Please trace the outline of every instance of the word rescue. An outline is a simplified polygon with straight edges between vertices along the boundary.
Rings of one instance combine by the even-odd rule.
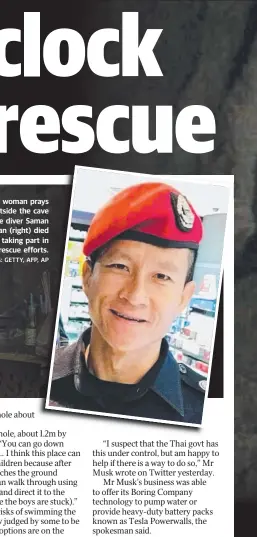
[[[87,104],[74,105],[67,108],[60,117],[53,107],[42,104],[32,106],[22,113],[18,105],[0,106],[0,153],[8,153],[8,123],[18,122],[21,142],[28,151],[40,154],[53,153],[60,150],[65,153],[76,154],[85,153],[92,149],[96,141],[103,150],[109,153],[120,154],[129,152],[132,147],[137,153],[146,154],[156,151],[160,153],[173,153],[173,130],[179,146],[186,152],[198,154],[210,152],[214,149],[213,135],[217,132],[214,115],[208,107],[197,104],[183,108],[174,121],[172,106],[141,106],[111,105],[102,110],[96,119],[93,108]],[[139,69],[146,77],[162,77],[163,74],[155,53],[155,48],[162,34],[163,29],[147,29],[141,38],[139,34],[139,12],[123,12],[122,17],[121,31],[115,28],[103,28],[95,31],[86,44],[80,32],[70,28],[58,28],[49,33],[42,42],[41,35],[40,12],[25,12],[23,29],[13,28],[0,29],[0,77],[40,77],[42,69],[47,70],[52,76],[64,78],[72,77],[82,70],[86,62],[92,72],[97,76],[107,78],[139,76]],[[123,140],[116,139],[115,126],[117,120],[130,124],[130,138]],[[120,61],[112,64],[107,61],[105,55],[106,45],[111,42],[120,52]],[[9,45],[17,48],[19,61],[12,63],[9,57]],[[68,51],[66,62],[61,61],[61,48],[64,43]],[[155,134],[150,136],[148,125],[155,121]],[[205,139],[195,139],[194,135],[204,135]],[[42,140],[42,136],[47,136],[47,140]]]

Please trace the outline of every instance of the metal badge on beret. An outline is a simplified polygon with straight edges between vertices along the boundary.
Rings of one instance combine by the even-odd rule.
[[[195,216],[191,209],[187,200],[182,194],[171,193],[171,200],[177,225],[179,229],[186,232],[192,230],[194,223]]]

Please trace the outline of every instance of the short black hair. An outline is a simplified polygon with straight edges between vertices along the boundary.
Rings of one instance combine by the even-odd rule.
[[[189,263],[188,270],[185,282],[185,284],[193,280],[193,276],[196,262],[198,250],[196,249],[189,249]]]
[[[189,260],[188,269],[186,277],[185,284],[193,280],[193,276],[197,257],[198,250],[196,249],[189,249]],[[100,248],[96,250],[88,257],[87,256],[87,261],[92,269],[93,269],[96,262],[108,249],[110,243],[107,243],[107,244]]]

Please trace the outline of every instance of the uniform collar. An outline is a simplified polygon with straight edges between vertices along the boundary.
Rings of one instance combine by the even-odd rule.
[[[168,341],[163,338],[162,343],[161,351],[165,356],[162,365],[150,389],[172,407],[182,416],[184,416],[184,409],[180,374],[177,362],[173,356],[169,351]],[[76,354],[74,368],[75,377],[74,379],[76,388],[84,392],[82,385],[81,354],[81,350],[89,345],[91,329],[87,329],[82,335],[77,343]]]

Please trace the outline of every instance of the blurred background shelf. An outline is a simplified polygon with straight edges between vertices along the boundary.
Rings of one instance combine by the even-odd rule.
[[[19,362],[31,363],[45,367],[50,364],[50,357],[44,357],[36,356],[24,353],[19,353],[11,352],[13,353],[5,352],[0,352],[0,360],[12,361]]]

